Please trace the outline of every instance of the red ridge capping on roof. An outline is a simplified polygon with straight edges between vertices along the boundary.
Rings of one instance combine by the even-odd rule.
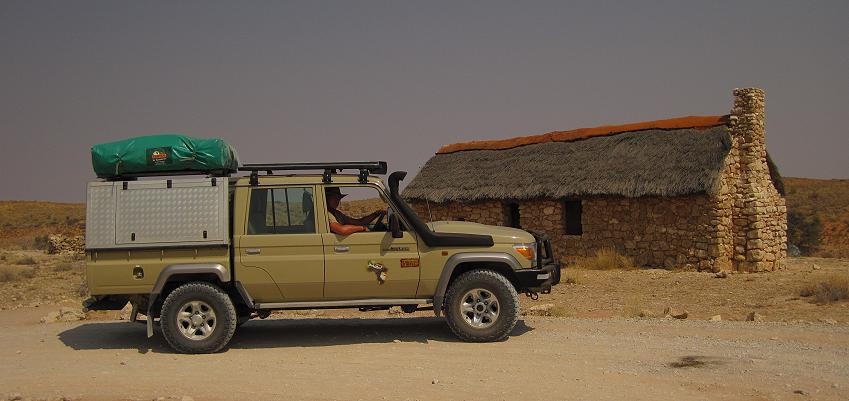
[[[582,128],[566,131],[555,131],[540,135],[526,136],[500,140],[476,141],[446,145],[437,150],[437,155],[469,150],[504,150],[526,145],[551,142],[566,142],[595,137],[612,135],[629,132],[653,129],[672,129],[707,128],[727,124],[729,120],[729,115],[721,116],[690,116],[668,119],[611,126],[602,126],[591,128]]]

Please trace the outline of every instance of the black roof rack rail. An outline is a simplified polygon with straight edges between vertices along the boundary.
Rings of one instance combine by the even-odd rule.
[[[134,181],[139,178],[152,177],[180,176],[191,175],[205,175],[209,177],[229,177],[231,171],[217,170],[180,170],[176,171],[157,171],[133,173],[124,173],[107,176],[99,176],[97,177],[107,181]]]
[[[239,171],[251,171],[250,180],[251,185],[258,185],[258,175],[259,171],[264,171],[270,175],[275,171],[293,171],[316,170],[323,170],[323,182],[327,183],[331,182],[331,175],[342,170],[348,170],[352,169],[359,170],[359,182],[365,183],[369,174],[386,174],[388,170],[386,161],[355,161],[353,162],[312,162],[290,163],[259,163],[245,164],[238,168]]]

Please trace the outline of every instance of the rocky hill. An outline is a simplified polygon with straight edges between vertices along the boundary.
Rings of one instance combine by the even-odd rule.
[[[818,220],[820,229],[818,249],[813,251],[813,255],[828,257],[849,257],[849,179],[835,179],[831,180],[784,177],[788,210],[790,214],[796,213],[804,221],[815,226]]]
[[[62,203],[35,201],[0,201],[0,248],[46,248],[47,234],[59,234],[82,235],[84,231],[85,211],[85,205],[80,203]]]

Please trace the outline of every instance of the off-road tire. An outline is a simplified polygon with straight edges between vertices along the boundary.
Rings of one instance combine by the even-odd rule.
[[[480,269],[464,273],[455,279],[449,286],[445,299],[444,309],[448,325],[456,336],[467,342],[491,342],[504,340],[514,328],[517,322],[519,314],[519,296],[510,281],[502,275],[494,271]],[[460,309],[462,298],[470,291],[475,289],[484,289],[496,297],[499,304],[499,313],[491,326],[484,328],[476,328],[466,322]]]
[[[217,286],[206,282],[192,282],[182,285],[173,290],[166,298],[161,309],[160,323],[164,337],[171,347],[178,352],[190,354],[213,353],[222,349],[231,339],[237,326],[237,314],[233,304],[227,293]],[[208,337],[198,340],[189,339],[181,332],[177,322],[177,316],[182,306],[191,301],[199,301],[204,303],[212,309],[216,317],[215,325]]]

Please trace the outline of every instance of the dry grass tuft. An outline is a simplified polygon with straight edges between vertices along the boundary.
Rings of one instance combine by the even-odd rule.
[[[632,258],[619,254],[616,250],[609,248],[602,248],[604,249],[597,250],[594,257],[588,257],[580,259],[577,263],[577,266],[587,269],[596,270],[629,269],[635,268],[634,263]]]
[[[34,277],[36,272],[34,268],[13,266],[0,266],[0,282],[10,282],[19,281],[23,279],[28,279]]]
[[[553,317],[571,317],[573,316],[573,312],[565,307],[558,305],[554,307],[549,311],[549,315]]]
[[[29,279],[34,278],[36,274],[36,269],[34,268],[21,268],[21,273],[22,277]]]
[[[814,301],[818,304],[824,304],[849,299],[849,274],[834,274],[829,276],[819,283],[811,283],[803,287],[800,291],[800,296],[805,297],[814,297]]]
[[[53,271],[58,272],[64,272],[74,270],[76,266],[75,265],[71,263],[64,262],[58,264],[53,267]]]
[[[640,317],[644,309],[642,301],[639,297],[635,296],[629,296],[625,301],[623,312],[623,316],[631,318]]]
[[[569,270],[571,271],[562,272],[561,275],[561,284],[570,284],[574,285],[579,283],[576,272]]]

